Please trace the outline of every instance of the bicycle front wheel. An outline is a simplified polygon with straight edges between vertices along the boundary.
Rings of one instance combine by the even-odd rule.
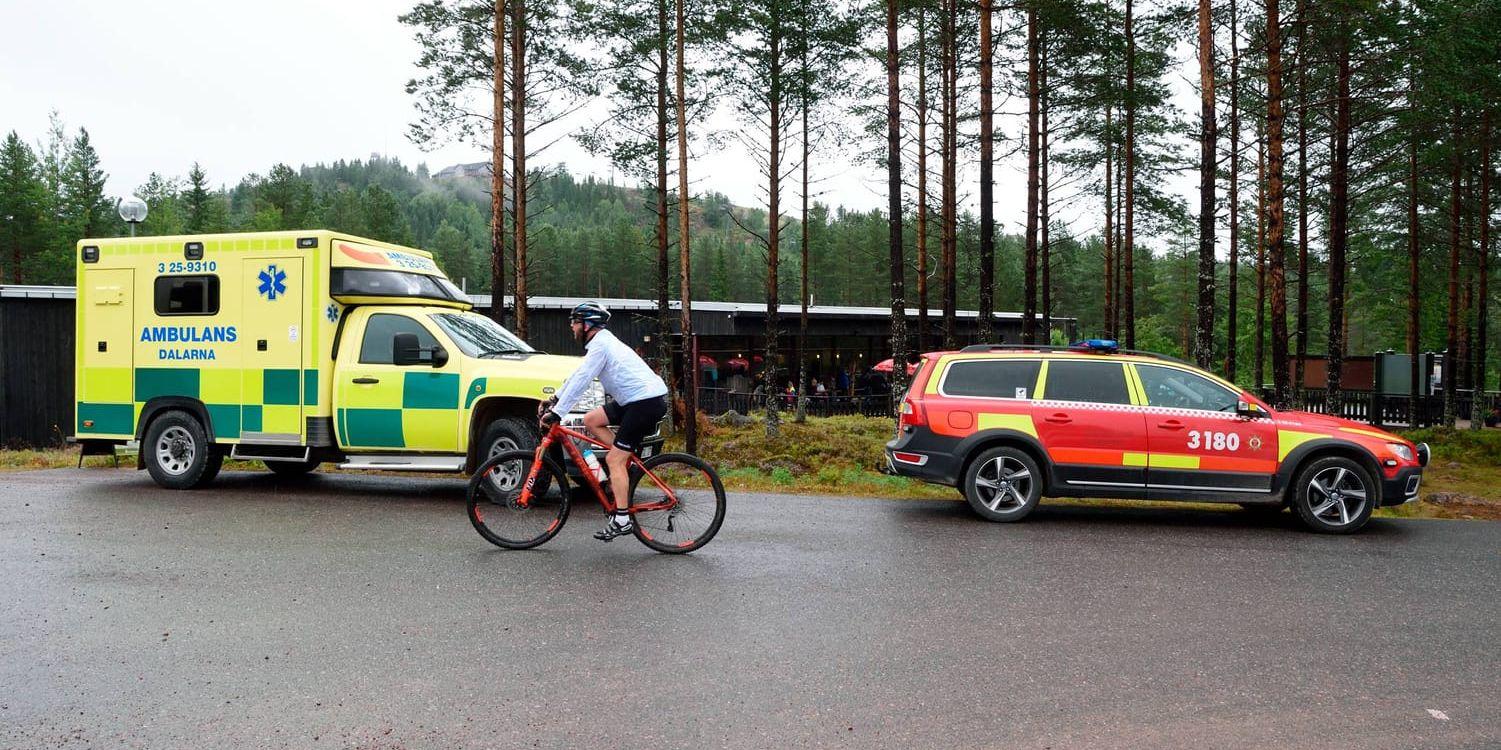
[[[529,496],[524,505],[521,500],[523,489],[535,463],[534,451],[512,450],[498,453],[483,463],[470,479],[468,490],[468,516],[475,529],[489,542],[508,549],[527,549],[545,543],[558,533],[567,519],[570,506],[566,475],[551,459],[543,459],[532,486],[541,489],[540,493]]]
[[[708,463],[693,455],[668,453],[644,461],[647,473],[632,471],[631,507],[635,522],[635,534],[642,543],[658,552],[678,554],[694,551],[710,541],[721,527],[726,511],[725,491],[718,475]]]

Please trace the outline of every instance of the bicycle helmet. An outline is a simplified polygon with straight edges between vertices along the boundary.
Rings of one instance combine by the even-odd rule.
[[[570,322],[580,321],[591,327],[607,325],[612,313],[597,302],[588,301],[574,307],[569,316]]]

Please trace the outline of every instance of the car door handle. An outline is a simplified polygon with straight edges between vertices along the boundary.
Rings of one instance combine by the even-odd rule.
[[[1045,418],[1045,421],[1056,424],[1067,424],[1072,422],[1071,417],[1064,413],[1055,413]]]
[[[351,380],[355,384],[375,384],[379,382],[379,379],[371,377],[358,377]]]
[[[1160,429],[1171,430],[1179,430],[1185,427],[1183,423],[1177,420],[1167,420],[1169,421],[1162,422],[1157,425]]]

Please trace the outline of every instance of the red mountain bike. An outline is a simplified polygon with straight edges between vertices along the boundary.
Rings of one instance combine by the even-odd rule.
[[[552,445],[559,443],[607,514],[614,511],[613,496],[595,476],[575,441],[599,448],[609,447],[587,435],[554,424],[534,451],[514,450],[499,453],[482,464],[470,479],[468,491],[468,515],[475,529],[489,542],[508,549],[526,549],[546,543],[560,531],[569,516],[570,494],[566,472],[546,453]],[[665,453],[643,461],[633,454],[630,459],[630,512],[635,520],[635,535],[644,545],[663,553],[681,554],[700,548],[714,537],[723,522],[726,505],[724,487],[712,466],[694,455]]]

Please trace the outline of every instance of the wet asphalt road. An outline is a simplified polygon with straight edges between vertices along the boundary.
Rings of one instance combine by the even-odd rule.
[[[629,538],[604,545],[588,537],[602,517],[583,511],[547,547],[519,554],[490,547],[467,525],[460,481],[324,475],[299,485],[256,474],[225,474],[210,492],[176,493],[157,489],[143,472],[97,470],[0,473],[0,747],[725,748],[839,747],[1150,748],[1495,748],[1501,738],[1501,523],[1377,520],[1354,538],[1318,537],[1298,530],[1293,518],[1258,520],[1248,514],[1047,506],[1018,526],[979,523],[961,503],[734,495],[720,538],[688,558],[656,555]]]

